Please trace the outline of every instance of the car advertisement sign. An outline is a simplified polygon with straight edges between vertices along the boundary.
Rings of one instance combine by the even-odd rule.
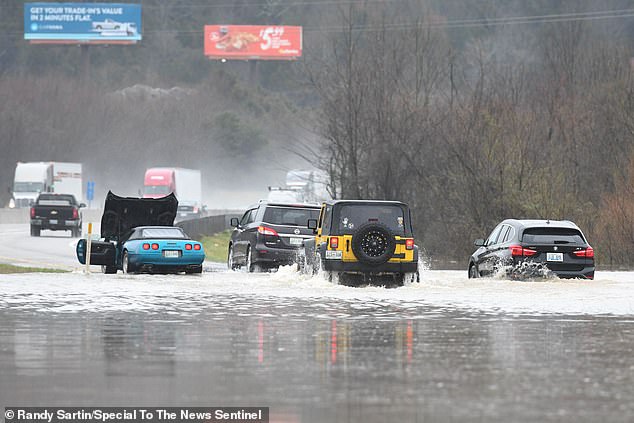
[[[24,39],[34,43],[52,43],[56,44],[79,43],[114,44],[131,44],[141,40],[141,6],[136,4],[106,3],[89,3],[24,3]]]
[[[251,59],[272,60],[292,60],[302,56],[302,26],[261,26],[239,25],[206,25],[204,29],[204,54],[212,58],[247,60]]]

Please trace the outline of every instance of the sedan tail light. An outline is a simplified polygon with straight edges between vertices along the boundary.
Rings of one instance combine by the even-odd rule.
[[[573,252],[573,255],[577,256],[577,257],[594,258],[594,249],[590,246],[585,249]]]
[[[158,250],[159,248],[159,244],[157,243],[153,243],[151,246],[153,250]]]
[[[538,251],[527,248],[525,248],[519,245],[513,245],[508,248],[511,250],[511,255],[514,257],[531,257],[536,255]]]
[[[194,250],[201,250],[201,245],[199,244],[195,244],[194,246]]]
[[[185,244],[185,249],[188,250],[192,250],[192,245],[190,244]]]
[[[278,236],[278,233],[273,229],[268,227],[262,226],[258,226],[258,233],[269,236]]]
[[[144,243],[143,245],[143,249],[145,250],[149,250],[150,248],[150,244],[148,243]]]

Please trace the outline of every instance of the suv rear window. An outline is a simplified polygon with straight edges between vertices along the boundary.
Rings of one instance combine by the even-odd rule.
[[[359,227],[367,223],[379,223],[386,226],[397,235],[401,236],[405,234],[405,225],[404,213],[401,207],[394,205],[385,204],[387,205],[343,205],[339,210],[339,215],[334,217],[338,220],[332,223],[338,234],[351,234],[356,231]]]
[[[307,223],[309,219],[318,219],[320,211],[321,210],[317,209],[294,207],[267,207],[262,220],[264,222],[276,225],[295,226],[307,227]]]
[[[584,244],[585,242],[581,234],[578,230],[570,228],[561,228],[542,227],[538,228],[529,228],[524,231],[522,239],[523,243],[548,244]]]

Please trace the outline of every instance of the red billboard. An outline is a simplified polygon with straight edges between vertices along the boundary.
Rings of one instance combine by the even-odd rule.
[[[262,26],[240,25],[206,25],[204,29],[204,54],[212,58],[246,60],[254,59],[269,60],[292,60],[302,56],[302,26]]]

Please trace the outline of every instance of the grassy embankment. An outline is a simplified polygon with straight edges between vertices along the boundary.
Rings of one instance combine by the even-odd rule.
[[[0,264],[0,274],[28,273],[67,273],[67,270],[48,268],[40,268],[32,267],[16,266],[8,264]]]
[[[206,260],[210,261],[223,263],[227,261],[228,246],[231,234],[231,230],[227,230],[211,236],[206,236],[201,239],[205,252]]]

